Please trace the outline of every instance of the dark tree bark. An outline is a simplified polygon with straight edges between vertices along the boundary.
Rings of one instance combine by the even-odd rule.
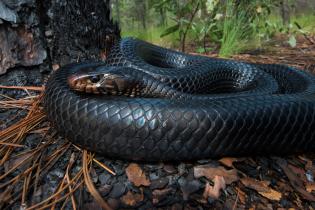
[[[72,62],[88,60],[99,60],[104,59],[111,46],[116,40],[120,38],[120,31],[118,25],[111,20],[109,0],[95,0],[91,1],[81,0],[65,0],[61,1],[51,0],[0,0],[0,74],[5,72],[8,69],[20,65],[24,66],[41,65],[45,66],[62,65]]]
[[[17,66],[29,66],[41,64],[47,57],[47,53],[43,46],[40,36],[39,19],[36,14],[37,8],[34,0],[22,0],[18,1],[6,0],[0,0],[0,70],[0,75],[5,73],[10,68]]]
[[[135,6],[134,4],[137,13],[136,15],[138,20],[140,20],[141,24],[143,29],[146,29],[147,28],[146,24],[146,20],[147,6],[146,1],[141,0],[137,0],[134,2]]]

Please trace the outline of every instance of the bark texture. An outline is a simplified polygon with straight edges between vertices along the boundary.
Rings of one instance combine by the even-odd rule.
[[[39,65],[47,67],[64,65],[68,63],[87,60],[101,60],[105,58],[111,46],[116,40],[120,38],[120,31],[118,25],[111,20],[110,15],[110,11],[109,0],[94,0],[92,1],[80,0],[0,0],[0,74],[4,74],[8,69],[17,66],[28,66]]]
[[[17,66],[29,66],[41,64],[47,58],[47,54],[43,47],[40,36],[39,23],[39,19],[36,13],[36,5],[34,0],[21,0],[17,1],[7,0],[1,0],[0,3],[0,68],[0,74],[5,73],[10,68]]]

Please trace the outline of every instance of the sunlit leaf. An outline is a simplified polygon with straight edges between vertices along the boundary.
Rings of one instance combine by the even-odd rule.
[[[175,32],[178,30],[180,25],[178,24],[175,25],[170,27],[165,30],[160,36],[161,37],[163,37]]]

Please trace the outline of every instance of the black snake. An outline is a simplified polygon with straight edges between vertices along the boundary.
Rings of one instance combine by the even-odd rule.
[[[189,55],[160,47],[132,38],[124,38],[114,47],[105,64],[96,62],[72,64],[62,67],[51,76],[46,86],[44,101],[44,107],[49,118],[61,134],[76,144],[88,149],[113,158],[151,161],[164,160],[182,160],[210,158],[222,156],[274,154],[283,154],[314,151],[315,147],[315,76],[293,68],[281,65],[257,65],[228,60]],[[79,91],[71,90],[69,84],[81,77],[85,80],[87,76],[89,83],[76,83]],[[81,91],[93,93],[80,93],[80,87]]]

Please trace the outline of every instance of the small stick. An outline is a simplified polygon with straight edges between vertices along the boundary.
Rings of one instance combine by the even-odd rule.
[[[0,142],[0,145],[10,146],[15,147],[21,147],[25,148],[27,146],[23,145],[17,144],[12,143]]]
[[[33,86],[6,86],[0,85],[0,88],[7,89],[15,89],[26,90],[24,89],[28,90],[39,91],[43,91],[44,89],[44,87],[43,86],[39,87]]]

